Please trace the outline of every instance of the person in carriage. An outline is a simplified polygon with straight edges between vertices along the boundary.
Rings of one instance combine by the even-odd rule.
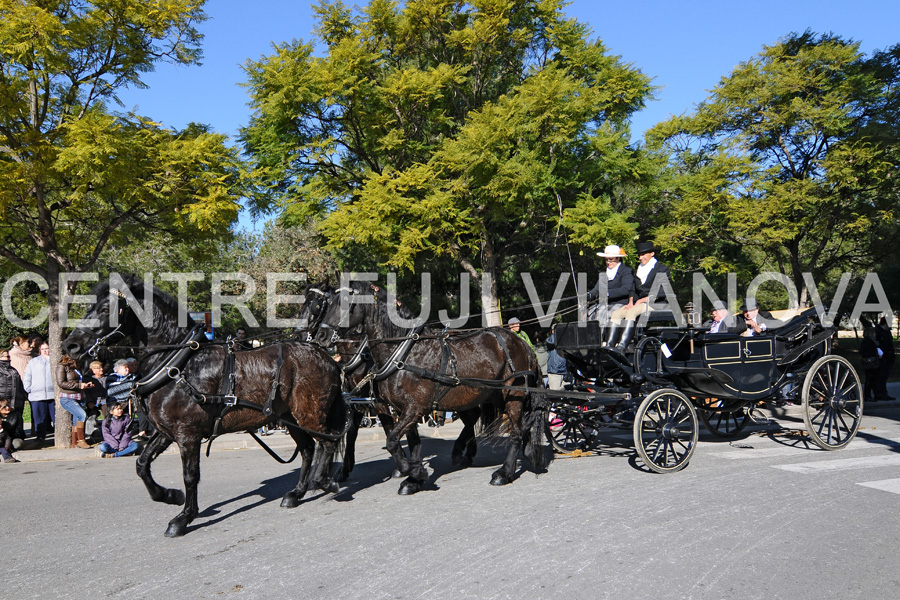
[[[743,315],[743,323],[746,328],[741,335],[748,337],[763,334],[771,329],[775,329],[782,326],[783,322],[773,317],[772,314],[765,310],[760,310],[755,298],[747,298],[740,308]]]
[[[634,271],[623,262],[626,253],[618,245],[607,245],[602,252],[596,254],[604,259],[606,266],[605,274],[606,278],[606,300],[600,299],[602,279],[598,278],[598,282],[593,289],[589,291],[587,297],[589,302],[599,300],[590,317],[595,318],[604,325],[609,321],[611,313],[627,305],[631,299],[634,292]],[[603,272],[599,276],[603,278]]]
[[[650,291],[653,289],[656,278],[661,276],[669,277],[669,268],[655,258],[656,248],[652,242],[640,242],[635,245],[640,265],[635,269],[634,286],[634,291],[626,305],[612,312],[610,329],[607,339],[607,345],[616,349],[620,354],[625,352],[635,333],[637,319],[646,312],[652,311],[652,301],[658,301],[666,299],[662,288],[655,299],[649,298]],[[621,337],[616,341],[621,329]]]
[[[709,329],[708,333],[715,334],[740,334],[746,331],[747,326],[743,321],[730,314],[724,301],[718,300],[713,302],[712,319],[707,321],[702,326]]]

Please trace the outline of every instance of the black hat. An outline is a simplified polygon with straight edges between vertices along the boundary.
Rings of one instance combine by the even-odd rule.
[[[755,298],[747,298],[743,303],[740,308],[741,312],[750,311],[755,310],[759,308]]]
[[[636,254],[640,255],[645,253],[652,252],[657,252],[657,250],[653,243],[653,242],[648,241],[646,242],[638,242],[636,245]]]

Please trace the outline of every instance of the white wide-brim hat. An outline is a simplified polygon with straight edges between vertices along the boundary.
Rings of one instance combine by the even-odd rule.
[[[626,256],[626,253],[617,245],[607,245],[602,252],[597,252],[598,256],[606,258],[622,258]]]

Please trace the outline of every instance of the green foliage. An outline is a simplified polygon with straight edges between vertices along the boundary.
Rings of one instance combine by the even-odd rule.
[[[817,36],[808,32],[792,35],[739,66],[717,86],[692,115],[675,117],[648,132],[648,143],[670,159],[670,196],[666,201],[667,222],[659,222],[655,234],[660,243],[685,254],[689,263],[708,272],[774,270],[789,274],[802,290],[802,272],[810,272],[821,282],[841,270],[871,267],[883,251],[883,238],[896,230],[896,204],[897,138],[884,135],[886,128],[896,131],[885,119],[889,106],[896,108],[897,50],[866,60],[857,45],[832,35]]]
[[[273,55],[246,65],[254,115],[241,137],[256,166],[259,207],[275,201],[284,209],[282,218],[290,224],[316,214],[331,249],[349,260],[375,260],[392,268],[412,270],[450,258],[472,274],[502,271],[509,262],[548,249],[555,243],[563,209],[581,207],[570,215],[571,226],[587,229],[597,216],[588,214],[593,203],[619,192],[643,173],[640,154],[628,147],[627,116],[642,106],[652,91],[647,77],[609,53],[600,41],[589,41],[586,27],[562,15],[562,1],[488,0],[466,3],[447,0],[420,0],[403,3],[374,0],[357,15],[340,2],[322,2],[317,8],[319,23],[316,32],[328,51],[323,58],[313,57],[313,44],[298,42],[277,46]],[[617,215],[602,235],[632,235],[626,216]]]

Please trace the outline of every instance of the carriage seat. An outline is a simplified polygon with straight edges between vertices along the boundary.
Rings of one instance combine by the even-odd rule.
[[[769,312],[773,318],[786,323],[793,319],[801,314],[801,311],[798,309],[786,309],[784,310],[774,310]]]

